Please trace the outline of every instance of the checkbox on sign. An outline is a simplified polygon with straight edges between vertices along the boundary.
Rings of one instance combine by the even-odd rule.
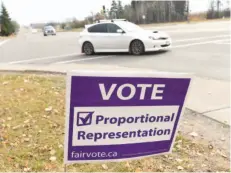
[[[91,125],[92,120],[92,116],[94,112],[78,112],[77,115],[77,126],[82,126]]]

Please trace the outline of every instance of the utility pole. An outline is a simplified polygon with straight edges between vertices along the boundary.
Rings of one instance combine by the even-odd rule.
[[[94,14],[91,10],[92,19],[92,23],[94,23]]]
[[[169,22],[171,22],[171,13],[172,9],[171,11],[172,7],[172,3],[173,2],[169,1],[169,15],[168,19],[169,17]]]
[[[217,0],[217,11],[218,19],[220,16],[220,7],[221,1],[219,0]]]
[[[186,3],[186,10],[187,20],[188,24],[190,22],[189,17],[190,13],[189,4],[189,0],[187,0]]]

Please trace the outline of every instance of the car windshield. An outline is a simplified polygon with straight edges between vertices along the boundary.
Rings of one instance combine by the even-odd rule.
[[[51,26],[47,26],[43,29],[53,29],[53,27]]]
[[[143,29],[137,25],[133,23],[129,22],[124,22],[121,24],[121,28],[122,27],[126,30],[130,32],[133,31],[143,31]]]

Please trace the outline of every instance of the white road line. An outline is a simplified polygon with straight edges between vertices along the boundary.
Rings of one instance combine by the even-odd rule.
[[[214,42],[214,44],[218,44],[223,45],[224,44],[229,45],[231,40],[229,39],[230,40],[225,40],[217,42]]]
[[[77,56],[82,54],[75,53],[71,53],[73,54],[68,54],[56,56],[45,57],[30,59],[17,61],[13,61],[8,63],[9,64],[17,64],[27,62],[39,61],[40,60],[53,59],[62,58],[72,56]]]
[[[0,42],[0,46],[1,46],[10,40],[8,39]]]
[[[89,58],[85,58],[72,60],[66,61],[62,61],[54,63],[52,64],[63,64],[75,62],[85,61],[99,59],[108,58],[114,56],[112,55],[110,56],[102,56]]]
[[[219,43],[215,43],[213,44],[225,45],[230,45],[230,43],[223,43],[217,42]]]
[[[201,42],[196,43],[186,44],[174,46],[172,46],[173,50],[175,48],[187,47],[196,45],[200,45],[204,44],[213,43],[221,41],[225,41],[228,39],[225,39],[221,40],[215,40],[211,41]]]
[[[218,29],[204,29],[198,30],[191,28],[193,29],[187,30],[181,30],[183,29],[175,30],[168,30],[170,31],[166,30],[166,32],[171,33],[179,33],[177,32],[184,33],[190,33],[205,32],[218,32],[225,31],[229,31],[229,28],[225,29],[224,28]]]
[[[198,40],[210,39],[214,38],[227,37],[227,36],[230,37],[230,35],[218,35],[220,36],[206,37],[202,37],[194,38],[186,39],[178,40],[174,41],[173,39],[173,43],[178,42],[176,43],[181,42],[191,41]]]

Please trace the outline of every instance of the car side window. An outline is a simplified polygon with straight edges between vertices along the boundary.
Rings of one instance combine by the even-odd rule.
[[[120,27],[115,24],[107,24],[107,29],[108,33],[117,33],[117,30],[122,28],[120,28]]]
[[[93,26],[89,28],[88,27],[88,32],[95,33],[106,33],[107,32],[107,28],[106,24],[98,24]]]

